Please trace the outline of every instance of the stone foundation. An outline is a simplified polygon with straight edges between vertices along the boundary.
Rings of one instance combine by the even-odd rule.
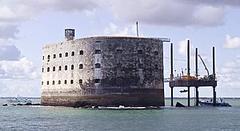
[[[91,95],[83,96],[79,95],[79,96],[74,95],[70,96],[61,96],[59,93],[58,96],[50,95],[52,96],[43,96],[41,97],[41,101],[42,105],[51,106],[64,106],[79,107],[100,106],[117,106],[121,105],[126,106],[164,106],[164,90],[162,89],[133,89],[128,92],[111,94],[103,94]]]

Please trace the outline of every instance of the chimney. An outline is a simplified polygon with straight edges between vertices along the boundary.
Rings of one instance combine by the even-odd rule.
[[[67,41],[72,40],[74,40],[75,34],[75,29],[65,29],[65,38]]]

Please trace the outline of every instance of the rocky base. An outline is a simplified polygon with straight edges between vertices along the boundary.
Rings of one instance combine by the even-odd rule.
[[[66,96],[61,96],[61,94],[54,95],[50,96],[42,96],[41,99],[41,103],[42,105],[53,106],[60,106],[81,107],[102,106],[123,106],[138,107],[159,106],[164,106],[164,90],[162,89],[141,89],[141,91],[135,91],[137,92],[132,91],[128,93],[124,93],[106,94],[91,95],[83,96],[75,96],[77,95],[71,96],[72,95]]]

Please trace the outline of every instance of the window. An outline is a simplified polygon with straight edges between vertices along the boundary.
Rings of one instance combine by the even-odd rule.
[[[47,71],[48,72],[50,72],[50,68],[48,66]]]
[[[59,71],[61,71],[61,66],[59,66]]]
[[[52,85],[55,85],[55,81],[52,81]]]
[[[71,80],[70,83],[73,84],[73,80]]]
[[[101,68],[101,64],[100,63],[96,63],[95,66],[95,68]]]
[[[154,51],[154,55],[158,55],[158,51]]]
[[[83,64],[79,64],[79,69],[83,69]]]
[[[61,81],[59,79],[58,84],[61,84]]]
[[[79,54],[82,55],[83,55],[83,50],[80,50]]]
[[[95,79],[95,83],[100,83],[100,79]]]
[[[138,65],[141,70],[143,68],[143,64],[140,64]]]
[[[53,58],[55,59],[56,58],[56,54],[53,54]]]
[[[50,59],[50,55],[48,55],[48,60],[47,60],[49,63]]]
[[[44,84],[43,80],[42,82],[42,86]]]
[[[141,50],[136,51],[139,53],[137,54],[143,54],[143,51]]]
[[[60,58],[62,58],[62,54],[60,52],[59,57]]]
[[[67,84],[67,80],[64,80],[64,84]]]
[[[43,55],[42,60],[44,60],[44,56]]]
[[[83,80],[81,79],[79,79],[79,84],[82,84],[83,82]]]
[[[68,57],[68,52],[66,52],[65,55],[65,57]]]
[[[42,68],[42,72],[44,72],[44,68]]]
[[[67,70],[67,65],[65,65],[65,70]]]
[[[74,70],[74,65],[71,65],[71,70]]]
[[[155,65],[155,69],[158,69],[158,65],[156,63]]]
[[[74,56],[74,51],[72,51],[71,56]]]
[[[49,81],[47,81],[47,85],[49,85]]]
[[[118,49],[115,51],[119,54],[120,54],[124,51],[122,49]]]
[[[101,50],[95,50],[95,54],[101,54]]]
[[[55,65],[53,68],[53,71],[55,71]]]

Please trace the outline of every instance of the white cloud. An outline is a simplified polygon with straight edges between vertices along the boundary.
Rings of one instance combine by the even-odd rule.
[[[219,25],[223,23],[225,5],[221,6],[210,3],[204,2],[193,2],[185,0],[186,1],[172,0],[147,0],[149,1],[143,0],[124,0],[120,1],[116,0],[113,0],[109,2],[114,15],[119,19],[131,22],[137,21],[137,20],[143,23],[159,25],[164,25],[187,26],[195,25],[206,26],[214,26]]]
[[[6,39],[15,38],[15,36],[18,32],[18,28],[19,24],[24,21],[29,20],[37,16],[41,13],[49,11],[53,11],[74,12],[79,12],[86,11],[86,14],[90,14],[89,12],[94,9],[98,6],[96,1],[92,0],[73,0],[69,1],[63,0],[22,0],[20,1],[16,0],[6,1],[2,1],[0,0],[0,39]]]
[[[240,62],[240,58],[238,57],[236,57],[234,61],[230,61],[225,63],[226,64],[222,66],[217,73],[218,75],[218,79],[220,83],[221,81],[221,84],[225,84],[223,85],[227,87],[230,86],[231,88],[235,88],[240,86],[240,67],[239,69]]]
[[[39,80],[31,80],[17,79],[11,80],[13,79],[2,79],[0,82],[0,96],[4,97],[15,96],[15,97],[20,96],[38,96],[39,98],[40,94],[40,88],[37,88],[40,84]]]
[[[1,44],[0,42],[0,61],[4,60],[8,60],[12,61],[13,60],[17,60],[21,57],[21,53],[19,49],[14,45],[6,44]]]
[[[204,6],[202,7],[198,7],[200,8],[196,10],[193,15],[194,19],[195,22],[194,22],[197,26],[200,22],[201,25],[211,26],[215,26],[217,24],[223,24],[224,12],[223,8],[219,7],[209,6]]]
[[[187,43],[189,39],[190,38],[187,38],[183,40],[178,42],[178,52],[181,56],[182,55],[186,56],[187,54]],[[193,44],[192,45],[190,40],[190,52],[191,56],[195,56],[195,50]]]
[[[230,35],[226,35],[224,46],[226,48],[239,48],[240,46],[240,37],[231,37]]]
[[[110,23],[107,28],[104,29],[104,34],[108,35],[117,36],[123,36],[130,35],[134,35],[136,34],[134,28],[135,30],[135,25],[128,26],[124,27],[120,27],[113,23]]]
[[[19,60],[13,61],[0,61],[0,79],[38,79],[40,75],[40,74],[37,67],[34,66],[32,62],[27,59],[27,58],[24,57]]]

